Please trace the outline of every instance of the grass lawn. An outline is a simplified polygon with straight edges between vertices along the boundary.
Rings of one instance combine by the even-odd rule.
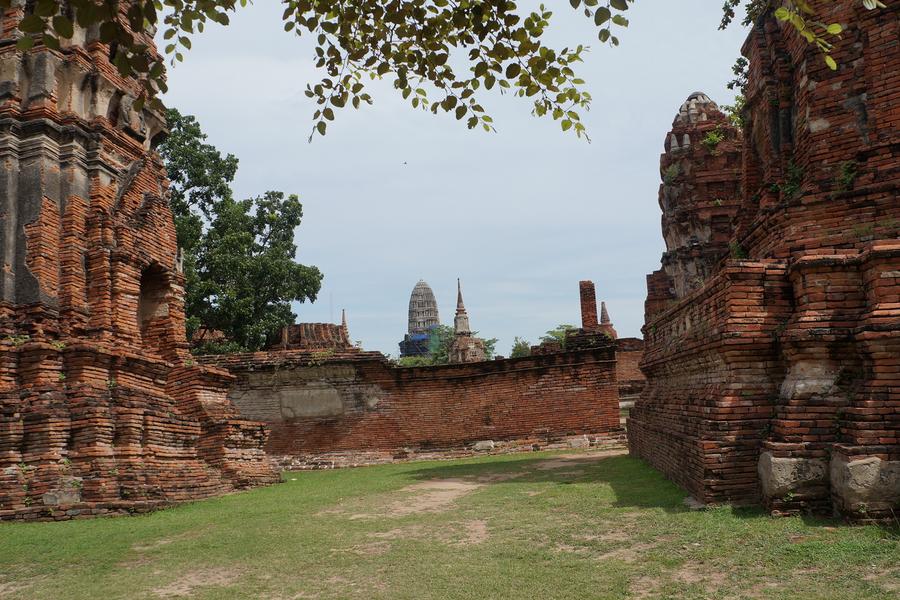
[[[608,453],[531,453],[442,462],[421,462],[332,471],[287,473],[285,484],[196,503],[144,516],[54,523],[0,524],[0,598],[42,599],[237,598],[531,599],[540,598],[896,598],[900,595],[900,536],[896,529],[846,526],[838,522],[799,518],[770,518],[759,510],[724,507],[692,512],[683,505],[684,492],[637,459]]]

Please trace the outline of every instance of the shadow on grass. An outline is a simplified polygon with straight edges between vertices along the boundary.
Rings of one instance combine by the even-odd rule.
[[[675,514],[692,511],[685,503],[687,492],[669,480],[643,460],[624,455],[600,455],[587,453],[582,457],[546,455],[536,456],[525,455],[500,461],[476,460],[448,465],[434,464],[404,474],[421,480],[444,479],[481,479],[495,485],[524,485],[536,483],[550,483],[558,485],[591,484],[604,484],[611,488],[615,498],[612,507],[641,509],[654,508]],[[729,506],[730,514],[739,519],[766,519],[773,518],[761,505]],[[800,516],[806,526],[829,527],[847,525],[843,519],[821,515],[804,514]],[[900,529],[894,525],[883,525],[883,529],[893,536],[900,534]],[[547,464],[559,461],[557,466],[546,468]]]

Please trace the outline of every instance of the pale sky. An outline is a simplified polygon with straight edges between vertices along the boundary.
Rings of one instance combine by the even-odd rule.
[[[499,337],[498,352],[507,356],[515,335],[536,343],[542,333],[560,323],[580,324],[578,280],[593,279],[620,336],[640,336],[647,274],[658,268],[663,248],[658,201],[659,159],[666,134],[681,103],[694,91],[703,91],[720,104],[730,104],[734,94],[725,87],[747,31],[739,26],[718,32],[721,0],[639,0],[629,12],[630,24],[617,49],[598,44],[594,25],[564,2],[546,4],[555,8],[548,39],[559,47],[584,43],[592,48],[578,72],[593,97],[593,111],[582,115],[594,143],[589,144],[561,131],[557,122],[532,117],[527,100],[489,92],[481,102],[493,117],[498,133],[471,131],[451,116],[415,111],[386,84],[373,86],[374,107],[340,110],[326,137],[307,143],[315,104],[303,94],[305,83],[318,81],[310,42],[282,31],[281,3],[261,0],[236,14],[228,28],[213,26],[196,36],[184,62],[170,71],[166,104],[198,118],[211,143],[241,160],[234,190],[239,198],[275,190],[300,194],[305,218],[297,231],[298,261],[316,266],[326,275],[317,303],[294,305],[300,322],[339,322],[342,307],[347,310],[351,338],[372,349],[395,355],[406,329],[408,296],[419,278],[428,281],[437,296],[442,323],[452,324],[456,298],[456,278],[460,276],[472,327],[485,337]]]

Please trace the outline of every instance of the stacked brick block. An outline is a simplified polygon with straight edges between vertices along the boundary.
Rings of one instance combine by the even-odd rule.
[[[729,222],[728,251],[718,245],[709,275],[695,291],[677,283],[678,271],[665,268],[648,278],[643,369],[649,381],[628,422],[630,447],[704,502],[762,502],[774,512],[838,511],[855,520],[889,519],[900,503],[900,241],[900,204],[897,200],[900,180],[900,55],[897,51],[898,7],[868,12],[860,4],[811,2],[821,21],[844,23],[847,28],[832,52],[840,68],[831,72],[816,49],[770,13],[759,19],[742,50],[750,61],[739,175],[729,184],[740,190],[740,201]],[[696,185],[688,205],[701,212],[709,200]],[[695,164],[694,174],[707,167]]]
[[[225,398],[229,374],[192,365],[186,349],[182,287],[172,215],[166,200],[166,176],[153,146],[165,128],[160,114],[132,109],[139,87],[136,81],[121,78],[110,62],[110,49],[90,31],[80,31],[58,51],[37,44],[26,53],[16,50],[17,25],[33,3],[16,2],[2,16],[0,111],[0,187],[2,194],[0,301],[0,519],[71,518],[118,512],[134,512],[277,480],[275,469],[262,451],[266,433],[260,424],[242,420]],[[138,31],[144,42],[152,46],[152,35]]]
[[[354,347],[349,338],[346,322],[342,326],[328,323],[300,323],[287,326],[282,329],[279,341],[275,344],[270,344],[270,348],[301,350],[324,350],[339,349],[343,351],[351,351]]]

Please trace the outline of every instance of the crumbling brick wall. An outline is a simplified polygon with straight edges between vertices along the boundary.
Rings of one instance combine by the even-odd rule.
[[[399,368],[391,365],[379,352],[335,353],[327,357],[305,351],[271,352],[203,358],[205,363],[228,368],[237,378],[228,395],[246,417],[267,422],[272,432],[266,449],[273,454],[306,457],[331,453],[379,451],[392,454],[404,448],[421,451],[458,448],[479,441],[513,440],[540,443],[575,435],[617,436],[620,432],[614,344],[608,343],[603,347],[531,357],[435,367]]]
[[[775,512],[838,510],[857,520],[888,518],[900,502],[900,394],[897,390],[900,349],[900,205],[897,201],[900,178],[900,55],[897,51],[898,7],[868,12],[858,3],[811,2],[822,21],[849,24],[832,53],[840,68],[831,72],[816,49],[769,12],[757,21],[742,51],[750,59],[739,176],[740,203],[732,219],[727,253],[719,246],[717,263],[699,288],[686,294],[666,268],[648,278],[643,368],[648,386],[632,412],[628,424],[630,451],[652,463],[703,501],[763,502]],[[698,185],[689,205],[702,213],[706,202]]]
[[[109,60],[110,50],[92,31],[80,31],[58,51],[38,43],[25,53],[15,48],[16,26],[33,3],[16,2],[0,16],[0,69],[6,78],[0,92],[0,147],[5,148],[0,178],[4,244],[0,245],[0,431],[0,519],[67,518],[86,515],[136,511],[277,480],[277,472],[261,450],[266,434],[262,424],[242,420],[225,396],[230,374],[191,364],[185,340],[182,275],[179,268],[173,218],[167,202],[165,171],[152,147],[164,128],[163,116],[148,109],[132,110],[140,87],[136,81],[122,78]],[[145,31],[134,33],[152,48],[152,36]]]

